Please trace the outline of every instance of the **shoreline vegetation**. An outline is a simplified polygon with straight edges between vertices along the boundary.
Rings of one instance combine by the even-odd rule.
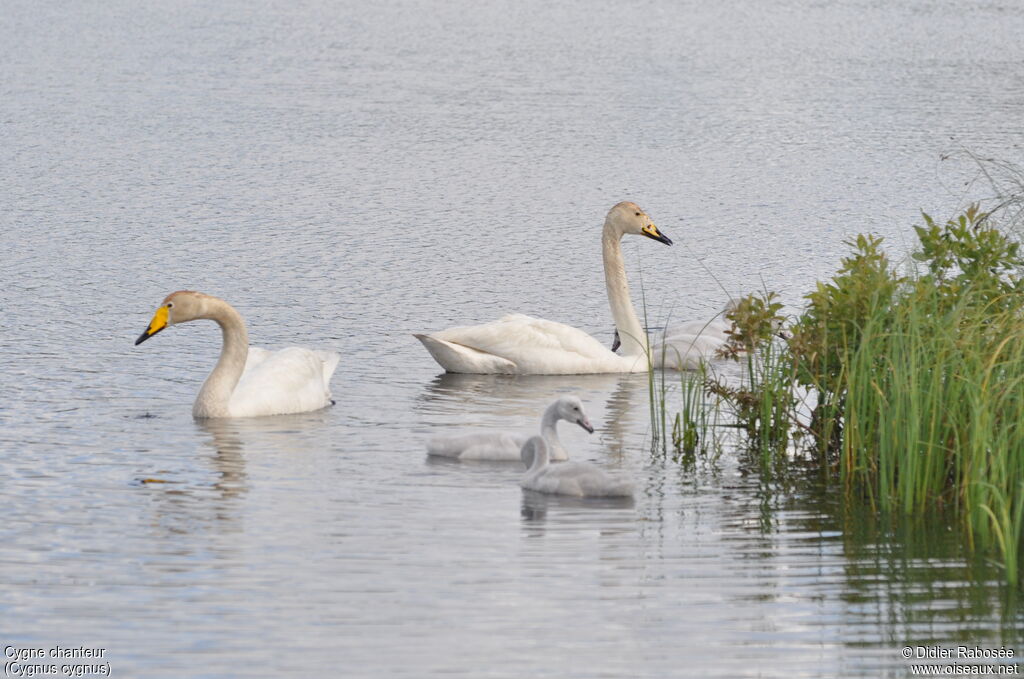
[[[750,453],[767,480],[809,468],[847,501],[887,515],[954,517],[961,524],[969,553],[998,561],[1006,583],[1019,588],[1024,529],[1024,255],[1005,210],[984,211],[974,205],[944,223],[923,214],[924,225],[915,227],[918,242],[905,266],[894,266],[876,236],[862,234],[847,242],[851,250],[830,280],[817,283],[800,315],[787,319],[775,292],[755,293],[739,300],[727,316],[735,325],[720,357],[739,363],[740,377],[708,366],[681,376],[678,412],[668,405],[667,393],[675,390],[663,371],[650,372],[652,442],[657,452],[680,461],[715,458],[726,445]]]

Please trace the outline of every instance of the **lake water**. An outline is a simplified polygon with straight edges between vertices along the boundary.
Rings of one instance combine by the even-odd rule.
[[[637,298],[641,276],[653,320],[709,317],[731,294],[768,286],[792,303],[835,268],[846,238],[864,230],[884,234],[895,252],[905,251],[921,209],[943,217],[988,192],[961,151],[1019,162],[1024,141],[1024,5],[1008,0],[631,2],[334,2],[307,0],[124,2],[6,0],[0,20],[0,405],[0,639],[14,648],[101,647],[115,676],[907,677],[903,646],[1020,647],[1024,616],[993,565],[970,561],[955,530],[883,519],[842,504],[834,489],[766,487],[735,450],[713,463],[684,466],[651,455],[645,376],[524,377],[444,376],[411,334],[519,311],[569,323],[611,342],[598,235],[605,211],[620,199],[636,200],[677,245],[630,239],[624,249]],[[190,418],[191,403],[219,348],[213,324],[189,324],[132,347],[164,295],[184,287],[222,296],[245,315],[253,344],[270,348],[294,343],[339,350],[344,357],[333,381],[335,407],[299,416],[202,423]],[[531,430],[553,395],[579,393],[598,430],[563,434],[575,459],[595,461],[637,482],[635,504],[583,503],[523,494],[516,465],[433,463],[423,455],[427,437],[455,428]]]

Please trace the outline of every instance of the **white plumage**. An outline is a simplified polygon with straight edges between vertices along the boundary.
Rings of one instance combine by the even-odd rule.
[[[427,444],[427,455],[438,457],[445,457],[462,460],[519,461],[519,453],[528,436],[509,432],[495,432],[493,433],[476,433],[445,437],[433,437]]]
[[[319,409],[331,404],[330,380],[340,361],[340,355],[336,353],[299,347],[290,347],[275,351],[250,346],[244,370],[230,398],[229,411],[232,416],[250,416],[305,412]]]
[[[632,497],[633,492],[632,484],[611,477],[598,467],[589,463],[568,461],[554,465],[550,464],[548,448],[542,436],[531,436],[521,449],[521,458],[528,469],[522,478],[520,484],[522,488],[543,493],[583,497]]]
[[[620,356],[580,329],[563,324],[519,314],[507,315],[492,323],[455,327],[433,333],[416,335],[437,362],[448,372],[465,373],[546,374],[620,373],[647,371],[649,355],[656,366],[661,367],[661,355],[665,356],[665,367],[693,368],[710,355],[710,339],[698,341],[686,334],[667,342],[667,352],[650,352],[648,342],[630,298],[621,249],[621,238],[625,235],[640,235],[671,245],[671,240],[661,234],[648,216],[635,203],[623,202],[612,207],[605,220],[602,235],[602,247],[607,294],[623,350]]]
[[[136,341],[137,345],[171,325],[202,319],[213,320],[221,327],[223,342],[219,360],[200,390],[193,407],[193,415],[198,418],[262,416],[305,412],[320,409],[332,403],[329,382],[340,360],[338,353],[294,347],[271,351],[248,346],[248,336],[243,319],[237,311],[222,299],[192,291],[178,291],[165,298],[147,329]]]
[[[648,369],[644,356],[623,357],[611,352],[597,340],[583,331],[568,325],[521,314],[509,314],[489,324],[455,327],[427,335],[415,334],[446,371],[461,373],[544,374],[572,374],[638,372]]]
[[[516,461],[521,460],[521,450],[529,436],[506,432],[486,432],[432,438],[427,445],[428,455],[468,460]],[[593,428],[583,408],[582,402],[576,396],[562,396],[546,408],[541,420],[541,434],[550,445],[552,459],[557,461],[568,459],[568,455],[557,434],[556,422],[563,420],[575,423],[592,434]]]

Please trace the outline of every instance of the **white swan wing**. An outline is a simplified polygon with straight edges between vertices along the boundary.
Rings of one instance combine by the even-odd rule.
[[[431,438],[427,445],[428,455],[442,457],[456,458],[462,460],[475,460],[520,461],[520,450],[528,437],[519,434],[503,432],[488,432]]]
[[[274,355],[275,352],[256,347],[251,347],[250,345],[246,358],[246,362],[243,371],[243,375],[262,363],[268,358]]]
[[[297,347],[291,347],[277,351],[269,351],[251,347],[244,371],[230,398],[229,409],[232,416],[249,416],[283,414],[313,411],[331,404],[329,382],[340,360],[340,355],[333,352],[319,351]]]
[[[683,335],[697,335],[715,338],[724,341],[728,339],[727,331],[731,329],[731,322],[715,319],[710,321],[689,321],[669,326],[663,334],[668,337]]]
[[[528,374],[570,374],[600,372],[626,372],[623,366],[628,360],[613,353],[588,334],[572,326],[519,314],[510,314],[492,323],[470,326],[454,327],[429,335],[429,339],[456,347],[464,347],[480,356],[474,363],[473,356],[466,356],[465,365],[454,365],[443,362],[433,350],[431,352],[447,370],[455,372],[474,372],[473,367],[485,367],[488,361],[506,369],[486,371]]]
[[[652,346],[652,357],[655,362],[665,368],[686,369],[697,369],[702,362],[714,360],[719,349],[725,345],[725,340],[711,335],[689,335],[683,334],[669,337],[661,338]]]

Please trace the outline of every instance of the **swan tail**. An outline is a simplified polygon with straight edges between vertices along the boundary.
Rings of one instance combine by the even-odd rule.
[[[471,451],[478,445],[477,437],[464,435],[462,436],[440,436],[432,438],[427,442],[427,455],[432,456],[454,458],[459,458]]]
[[[611,483],[606,490],[605,497],[632,497],[634,494],[634,488],[632,483],[625,481],[619,481]]]
[[[341,355],[339,353],[326,351],[317,351],[316,353],[323,363],[323,381],[325,390],[329,400],[331,400],[330,381],[334,373],[340,362]]]
[[[423,344],[438,364],[442,366],[447,372],[458,373],[487,374],[514,374],[518,372],[516,364],[510,360],[466,346],[442,340],[423,334],[413,334]]]
[[[428,441],[426,446],[428,456],[459,458],[465,449],[465,445],[461,444],[456,437],[436,437]]]

